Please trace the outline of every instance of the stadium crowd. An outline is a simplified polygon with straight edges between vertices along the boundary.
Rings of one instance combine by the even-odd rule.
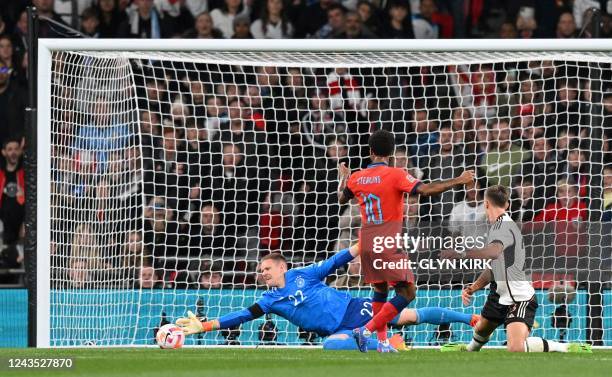
[[[478,168],[479,186],[466,192],[452,191],[426,202],[412,197],[407,202],[408,222],[437,221],[459,223],[484,217],[480,188],[496,182],[513,188],[511,209],[514,219],[525,223],[581,220],[612,221],[612,105],[611,66],[602,64],[602,93],[591,91],[591,69],[585,62],[539,61],[499,64],[448,65],[364,70],[249,67],[145,61],[134,62],[139,112],[124,120],[111,119],[112,105],[99,98],[88,117],[77,117],[77,108],[54,103],[61,113],[54,118],[52,208],[63,213],[64,221],[53,221],[51,254],[61,260],[52,274],[65,287],[92,287],[101,282],[148,288],[165,286],[213,288],[259,284],[251,263],[263,254],[281,250],[298,263],[322,259],[355,239],[360,220],[357,207],[337,205],[337,163],[346,161],[354,170],[367,165],[367,134],[380,127],[394,131],[399,146],[394,162],[422,180],[448,179],[466,168]],[[171,0],[80,0],[76,2],[33,0],[40,14],[95,38],[555,38],[589,37],[590,7],[603,9],[602,37],[612,35],[612,25],[605,1],[393,1]],[[3,226],[0,268],[19,268],[23,263],[24,175],[22,164],[24,121],[27,87],[26,0],[0,4],[0,137],[3,161],[0,171],[0,219]],[[78,77],[78,67],[55,63],[55,101],[76,102],[77,93],[62,89],[62,71]],[[40,37],[75,36],[56,24],[41,20]],[[601,145],[592,126],[596,98],[601,99],[604,131]],[[358,260],[349,267],[349,275],[337,278],[336,287],[357,284]],[[593,188],[603,187],[603,210],[593,211]],[[0,275],[0,282],[18,282],[13,275]]]

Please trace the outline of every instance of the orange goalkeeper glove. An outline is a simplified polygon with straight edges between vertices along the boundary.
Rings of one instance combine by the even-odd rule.
[[[205,332],[217,330],[220,326],[218,320],[214,320],[202,322],[197,318],[193,312],[187,311],[188,317],[185,317],[177,319],[176,323],[183,331],[186,335],[190,335]]]

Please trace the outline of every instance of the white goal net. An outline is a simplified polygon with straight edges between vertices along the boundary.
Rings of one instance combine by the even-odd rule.
[[[611,240],[612,162],[609,151],[612,120],[612,52],[483,51],[459,52],[341,52],[173,51],[99,51],[53,49],[47,86],[50,119],[39,119],[39,143],[50,143],[49,155],[38,156],[42,170],[50,172],[50,192],[38,202],[50,207],[48,221],[38,226],[50,244],[38,244],[39,258],[49,258],[48,282],[38,287],[48,294],[47,320],[48,346],[151,345],[157,328],[182,316],[190,309],[209,320],[252,305],[266,288],[255,271],[259,257],[280,251],[294,267],[320,261],[356,241],[361,223],[357,204],[338,205],[338,162],[346,162],[353,171],[368,166],[368,136],[378,128],[394,132],[397,148],[393,162],[424,182],[452,178],[466,169],[477,170],[477,190],[453,190],[432,198],[408,197],[406,208],[406,229],[464,236],[484,231],[472,224],[484,218],[481,190],[492,184],[503,184],[512,190],[510,213],[522,225],[527,249],[526,269],[534,284],[539,305],[535,330],[536,336],[612,346]],[[322,339],[272,314],[230,330],[190,338],[187,345],[319,344]],[[479,313],[486,294],[480,291],[471,307],[460,304],[461,286],[474,280],[477,271],[428,269],[423,266],[415,270],[419,293],[410,307],[443,307],[467,313]],[[415,346],[470,340],[471,328],[463,323],[447,325],[419,325],[393,329]],[[353,262],[327,278],[329,285],[358,297],[369,297],[372,291],[359,280],[359,263]],[[438,249],[415,252],[410,258],[437,258]],[[500,329],[491,344],[500,346],[506,337]]]

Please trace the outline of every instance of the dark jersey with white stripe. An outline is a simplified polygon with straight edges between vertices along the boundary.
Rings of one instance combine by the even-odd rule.
[[[491,286],[500,295],[499,302],[503,305],[510,305],[516,302],[525,301],[529,300],[534,294],[534,290],[531,283],[525,272],[525,250],[522,235],[519,228],[506,212],[495,221],[491,226],[488,233],[487,244],[496,243],[502,244],[503,250],[502,254],[496,259],[491,262],[493,278],[496,284]]]

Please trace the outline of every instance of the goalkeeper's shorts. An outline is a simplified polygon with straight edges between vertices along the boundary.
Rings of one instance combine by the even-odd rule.
[[[370,298],[352,298],[348,306],[342,321],[338,328],[334,333],[340,332],[341,331],[352,330],[356,328],[364,326],[372,319],[373,313],[372,303]],[[400,313],[390,322],[391,325],[395,325],[399,319]]]

